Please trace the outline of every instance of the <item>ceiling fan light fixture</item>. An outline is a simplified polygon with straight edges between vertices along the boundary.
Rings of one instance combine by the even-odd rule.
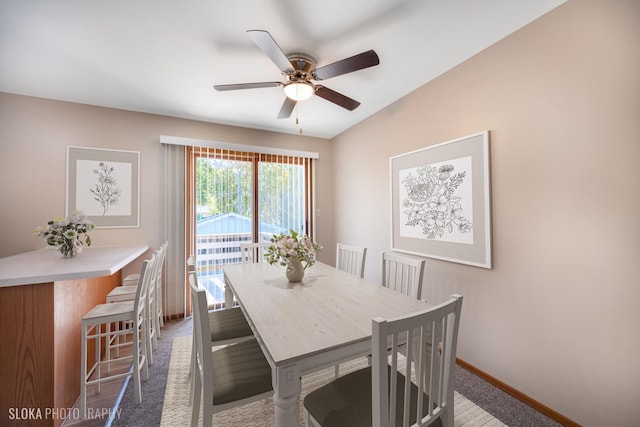
[[[304,81],[294,81],[285,85],[284,90],[286,96],[291,99],[297,101],[302,101],[310,98],[313,94],[315,90],[314,86],[310,82]]]

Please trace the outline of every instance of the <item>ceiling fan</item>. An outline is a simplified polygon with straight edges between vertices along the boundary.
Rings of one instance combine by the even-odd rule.
[[[286,82],[277,81],[218,85],[213,86],[216,90],[222,91],[283,86],[286,97],[277,118],[289,118],[297,102],[310,98],[314,94],[339,106],[351,111],[359,106],[360,102],[312,81],[319,81],[377,65],[379,64],[379,58],[373,49],[342,60],[317,68],[315,59],[309,55],[302,53],[285,54],[267,31],[261,30],[248,30],[247,33],[252,40],[275,64],[287,78]]]

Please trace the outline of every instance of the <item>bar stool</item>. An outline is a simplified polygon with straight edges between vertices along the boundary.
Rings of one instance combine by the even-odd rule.
[[[137,285],[139,282],[140,274],[138,273],[134,273],[127,275],[122,281],[122,285],[124,286]],[[163,245],[168,246],[168,241],[165,241]]]
[[[150,259],[144,261],[141,270],[141,283],[137,290],[134,301],[129,301],[99,304],[83,316],[81,323],[81,368],[80,401],[81,416],[86,419],[86,404],[87,386],[95,385],[96,393],[100,393],[100,386],[102,382],[111,381],[131,375],[134,381],[135,399],[136,405],[142,401],[141,378],[141,371],[144,381],[149,379],[147,356],[150,350],[146,337],[147,331],[147,290],[152,277],[151,273],[156,258],[155,253]],[[91,367],[87,371],[87,346],[89,340],[95,340],[95,358]],[[133,362],[126,372],[111,374],[112,364],[129,360]],[[112,347],[118,350],[124,346],[131,346],[131,354],[119,357],[120,351],[115,352],[116,357],[112,359],[111,351]],[[112,336],[123,336],[132,335],[131,342],[121,343],[120,339],[112,340]],[[101,360],[101,343],[105,341],[104,360]],[[112,330],[112,324],[121,325],[121,329]]]
[[[154,270],[157,266],[159,250],[155,250],[153,259],[154,261],[153,265],[149,265],[146,272],[149,282],[146,292],[145,300],[143,305],[146,311],[145,317],[147,320],[147,326],[145,329],[144,338],[147,343],[148,352],[147,357],[147,361],[148,365],[153,365],[152,338],[153,334],[151,322],[150,307],[153,297],[153,280],[155,276]],[[139,285],[134,286],[119,286],[110,291],[106,298],[106,303],[110,304],[129,301],[135,301]],[[121,334],[113,334],[110,338],[109,344],[116,349],[116,357],[119,357],[120,346],[118,345],[123,337]],[[131,324],[125,324],[124,328],[131,328]],[[136,275],[138,278],[142,277],[141,273]],[[116,328],[120,329],[120,324],[116,324]]]
[[[168,248],[168,243],[166,240],[159,248],[159,259],[156,273],[149,291],[150,311],[155,314],[150,316],[151,338],[154,350],[157,348],[157,340],[161,335],[161,329],[164,325],[162,283],[163,266]],[[138,285],[140,274],[130,274],[122,281],[122,287],[126,288]],[[112,292],[114,299],[125,298],[132,295],[134,291],[116,288]]]
[[[165,242],[159,249],[155,251],[155,260],[152,273],[150,271],[150,283],[147,292],[147,301],[146,301],[148,313],[147,317],[148,321],[148,328],[146,338],[149,342],[150,349],[157,350],[157,339],[160,335],[160,330],[161,324],[158,312],[158,304],[161,304],[161,299],[158,295],[161,290],[161,285],[162,269],[166,253],[167,243]],[[133,286],[126,285],[116,287],[107,295],[106,302],[110,303],[126,301],[131,301],[135,299],[137,289],[139,285]],[[149,365],[153,365],[153,353],[150,351],[148,355],[148,361]],[[138,273],[137,278],[141,277]]]

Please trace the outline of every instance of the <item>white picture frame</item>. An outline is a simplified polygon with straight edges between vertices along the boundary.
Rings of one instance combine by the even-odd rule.
[[[390,158],[391,220],[391,249],[397,251],[442,260],[460,263],[488,269],[492,268],[491,245],[490,173],[489,154],[489,130],[399,155]]]
[[[115,150],[98,148],[67,146],[66,214],[68,216],[76,210],[82,211],[97,228],[134,228],[140,226],[140,172],[139,167],[140,153],[135,151]]]

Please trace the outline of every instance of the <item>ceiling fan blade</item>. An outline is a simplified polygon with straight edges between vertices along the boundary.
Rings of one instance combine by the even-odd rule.
[[[333,77],[374,66],[379,64],[379,58],[374,50],[370,50],[359,54],[315,69],[312,73],[315,80],[324,80]]]
[[[252,40],[278,67],[281,71],[287,74],[291,74],[295,72],[287,57],[269,33],[263,30],[248,30],[247,33]]]
[[[297,103],[296,101],[289,98],[290,97],[285,97],[285,100],[278,115],[278,119],[284,119],[289,118],[291,114]]]
[[[219,91],[237,90],[244,89],[249,89],[271,87],[278,87],[284,84],[280,82],[258,82],[256,83],[248,83],[234,84],[218,85],[214,85],[214,88]]]
[[[320,97],[336,104],[350,111],[352,111],[357,108],[361,103],[335,91],[326,87],[320,85],[316,85],[316,90],[315,94]]]

